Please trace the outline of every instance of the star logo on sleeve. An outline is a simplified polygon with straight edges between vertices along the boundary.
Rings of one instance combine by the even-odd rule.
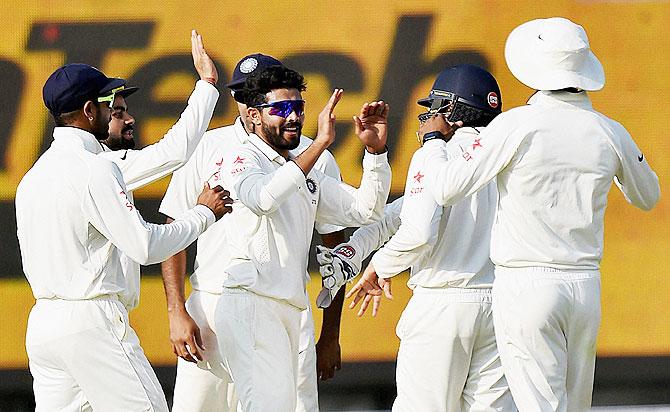
[[[476,148],[480,147],[479,148],[483,147],[481,143],[481,137],[480,139],[479,137],[475,139],[473,144],[471,145],[473,152]]]
[[[246,159],[238,155],[234,161],[233,160],[233,164],[243,164]]]
[[[414,181],[418,183],[421,183],[421,179],[426,176],[420,173],[422,172],[418,171],[416,175],[413,176]]]

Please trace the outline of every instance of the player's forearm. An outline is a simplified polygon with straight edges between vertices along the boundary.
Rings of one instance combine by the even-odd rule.
[[[342,309],[345,295],[345,287],[343,286],[337,293],[330,306],[324,309],[320,337],[339,339]],[[345,242],[345,235],[343,230],[337,232],[321,235],[322,241],[325,246],[332,249],[339,244]]]
[[[345,294],[346,287],[343,285],[338,292],[329,307],[325,308],[323,312],[322,326],[320,334],[320,339],[327,338],[339,340],[340,333],[341,317]]]
[[[327,149],[328,145],[321,141],[317,139],[312,142],[309,147],[294,159],[294,161],[303,172],[305,176],[311,171],[321,154]]]
[[[185,291],[186,263],[187,257],[186,250],[183,250],[170,257],[161,264],[161,268],[165,292],[166,296],[168,313],[171,313],[185,309]],[[168,217],[166,222],[169,223],[173,220]]]

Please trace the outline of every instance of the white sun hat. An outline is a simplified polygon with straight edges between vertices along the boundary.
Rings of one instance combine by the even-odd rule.
[[[508,67],[514,76],[525,85],[537,90],[558,90],[566,88],[576,88],[589,91],[601,90],[606,82],[603,67],[591,50],[586,33],[582,27],[564,18],[556,17],[552,18],[532,20],[521,25],[514,29],[508,37],[505,48],[505,56]]]

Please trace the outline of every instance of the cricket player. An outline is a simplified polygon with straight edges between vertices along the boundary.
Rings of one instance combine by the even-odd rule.
[[[111,120],[109,124],[109,136],[101,142],[105,151],[99,154],[115,163],[121,171],[126,186],[128,199],[133,202],[132,191],[151,183],[167,175],[185,164],[198,146],[210,122],[219,94],[215,86],[218,80],[216,67],[204,48],[202,37],[194,29],[191,34],[191,43],[194,66],[200,78],[188,100],[188,104],[178,120],[161,140],[140,150],[134,150],[136,143],[134,137],[135,120],[129,113],[126,98],[136,91],[137,87],[123,87],[114,94]],[[122,253],[120,257],[127,282],[125,290],[119,297],[129,312],[139,304],[140,272],[139,264]]]
[[[222,219],[199,238],[194,272],[190,279],[194,290],[185,302],[184,287],[186,268],[186,250],[170,258],[162,266],[167,298],[171,335],[175,353],[179,355],[173,402],[173,411],[219,411],[236,410],[237,401],[231,379],[219,353],[214,322],[214,313],[224,279],[222,270],[229,262],[228,244],[224,227],[228,219]],[[224,156],[246,141],[250,131],[245,104],[238,102],[239,116],[233,124],[206,132],[192,159],[185,167],[175,172],[159,210],[169,216],[177,216],[192,206],[203,183],[219,172]],[[324,316],[324,324],[322,328],[320,353],[315,356],[314,325],[310,308],[302,312],[300,342],[297,411],[318,411],[317,376],[316,358],[324,359],[318,373],[324,378],[331,377],[340,360],[339,343],[339,316],[344,295],[342,292],[339,304],[329,309],[330,316]],[[246,77],[272,66],[281,66],[281,62],[270,56],[257,53],[243,57],[237,64],[228,87],[238,100]],[[318,158],[315,169],[340,180],[339,168],[330,152],[326,151]],[[316,224],[317,230],[332,247],[345,240],[340,227],[326,224]],[[311,139],[301,135],[299,147],[290,152],[296,157],[310,145]],[[335,323],[328,324],[326,319],[336,319]]]
[[[142,265],[160,261],[191,243],[215,221],[231,211],[229,194],[220,187],[205,187],[196,206],[167,226],[146,223],[126,195],[127,190],[119,167],[97,154],[105,150],[100,142],[108,137],[114,91],[127,84],[124,79],[109,78],[95,68],[84,64],[68,64],[56,70],[45,83],[43,90],[44,101],[56,123],[52,145],[26,174],[17,188],[16,201],[17,233],[21,249],[23,268],[36,300],[29,317],[26,338],[30,369],[33,376],[37,411],[76,411],[85,410],[108,411],[128,410],[167,411],[165,398],[155,374],[141,348],[136,334],[129,325],[127,310],[119,299],[127,286],[119,254],[125,254]]]
[[[334,139],[334,108],[343,91],[336,89],[319,117],[318,135],[310,146],[294,158],[289,151],[298,147],[304,118],[304,104],[301,93],[305,88],[303,77],[299,73],[281,66],[273,66],[248,77],[242,91],[252,129],[245,143],[228,154],[223,160],[220,179],[234,190],[230,194],[237,200],[236,213],[225,225],[230,262],[224,269],[223,289],[216,309],[215,322],[220,352],[231,373],[243,411],[294,411],[296,407],[296,392],[301,314],[308,306],[305,290],[305,275],[312,232],[315,222],[352,226],[368,223],[380,218],[390,185],[390,171],[385,150],[388,106],[382,102],[366,103],[355,120],[357,133],[366,148],[360,189],[355,189],[314,169],[313,165]]]
[[[408,171],[404,196],[387,206],[383,220],[357,230],[348,242],[331,251],[320,249],[319,258],[325,274],[349,265],[352,273],[359,273],[363,259],[380,247],[359,281],[348,293],[355,296],[352,308],[366,295],[365,284],[383,282],[390,294],[390,281],[395,276],[411,266],[411,274],[408,284],[413,294],[396,328],[400,343],[396,368],[397,395],[392,411],[516,411],[504,376],[495,341],[491,303],[491,289],[493,282],[493,265],[489,258],[489,245],[497,198],[496,183],[490,182],[478,191],[451,206],[443,207],[437,204],[427,179],[426,151],[420,147],[413,155]],[[456,131],[444,154],[449,158],[460,157],[494,117],[501,113],[502,101],[498,84],[490,73],[476,66],[464,64],[447,68],[438,75],[428,97],[417,102],[429,108],[419,119],[435,115],[445,116],[452,121],[462,121],[464,126]],[[373,315],[377,313],[379,302],[374,302]],[[365,312],[367,305],[362,305],[359,316]],[[429,141],[430,135],[423,135],[424,141]]]
[[[454,205],[495,179],[499,193],[491,244],[491,258],[496,267],[493,289],[494,325],[500,357],[515,402],[520,411],[587,411],[591,403],[597,335],[600,321],[600,278],[599,267],[603,249],[603,217],[612,180],[631,204],[644,210],[652,209],[660,197],[658,178],[624,126],[593,109],[587,91],[601,90],[605,81],[602,65],[590,49],[588,38],[582,27],[564,18],[531,20],[513,30],[506,41],[505,56],[510,71],[519,81],[537,91],[526,105],[499,115],[469,146],[462,156],[450,159],[445,155],[446,139],[434,139],[425,144],[428,184],[432,187],[436,202],[442,206]],[[449,133],[457,126],[448,124],[442,116],[428,120],[420,129],[420,134]]]

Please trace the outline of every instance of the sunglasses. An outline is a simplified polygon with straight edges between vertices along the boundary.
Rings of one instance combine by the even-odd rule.
[[[110,108],[113,108],[113,104],[115,97],[116,93],[117,93],[125,89],[125,86],[121,86],[114,89],[112,89],[109,95],[97,98],[97,102],[101,103],[105,102],[109,102],[108,104]]]
[[[305,100],[282,100],[284,101],[279,101],[267,103],[255,106],[253,107],[261,109],[268,107],[270,108],[269,113],[271,115],[280,116],[284,118],[289,117],[292,112],[295,112],[297,116],[303,116],[304,112]]]

